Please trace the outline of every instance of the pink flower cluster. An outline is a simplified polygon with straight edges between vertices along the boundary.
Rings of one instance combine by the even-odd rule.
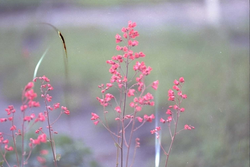
[[[186,130],[190,130],[195,129],[195,127],[190,125],[186,125],[188,124],[184,125],[184,129]]]
[[[177,91],[177,95],[183,99],[186,99],[187,97],[187,95],[186,94],[182,94],[182,92],[180,87],[183,82],[184,84],[184,79],[182,76],[180,79],[179,77],[179,81],[175,80],[174,81],[173,89]],[[171,101],[175,101],[175,95],[173,90],[171,89],[169,89],[168,93],[169,99],[167,100]]]
[[[159,137],[159,132],[161,129],[161,127],[157,126],[159,127],[157,127],[149,132],[151,132],[151,134],[156,134],[157,140]]]
[[[116,48],[117,50],[122,52],[122,53],[112,57],[113,58],[105,62],[110,65],[109,72],[111,74],[111,78],[109,83],[99,85],[98,87],[101,89],[102,97],[96,97],[102,107],[107,107],[110,103],[112,99],[117,100],[114,95],[110,94],[111,93],[106,93],[110,88],[114,86],[118,88],[122,92],[127,94],[127,97],[133,97],[135,98],[130,103],[130,107],[134,109],[135,113],[141,111],[144,105],[154,106],[153,95],[149,93],[144,94],[146,87],[144,81],[145,77],[149,75],[152,70],[151,66],[146,66],[144,62],[136,61],[134,66],[132,67],[135,72],[136,76],[134,84],[130,85],[131,81],[128,77],[124,72],[124,67],[122,64],[123,62],[128,69],[129,64],[135,60],[146,56],[143,52],[133,52],[132,48],[138,45],[139,43],[135,38],[139,36],[138,32],[134,30],[136,23],[129,21],[128,27],[122,29],[122,35],[117,34],[115,37],[117,43],[125,41],[126,45],[124,46],[117,45]],[[92,117],[91,120],[93,120],[95,125],[99,124],[100,118],[96,113],[92,113]],[[122,113],[122,106],[117,104],[114,109],[118,114]],[[158,80],[152,83],[151,86],[153,89],[157,90],[159,82]],[[133,119],[133,115],[125,115],[125,119],[129,118]],[[145,118],[147,116],[143,116],[146,121],[153,119],[153,117]],[[143,119],[141,117],[137,117],[138,121],[142,122]],[[120,116],[115,120],[123,120]],[[137,94],[141,94],[137,97],[134,97]],[[107,113],[107,111],[104,112]]]
[[[160,118],[160,122],[163,123],[171,123],[174,119],[172,113],[173,112],[175,111],[178,117],[179,117],[180,112],[184,112],[185,110],[185,108],[180,107],[182,100],[187,98],[187,95],[182,93],[182,85],[183,85],[185,81],[183,77],[180,77],[179,80],[174,80],[174,84],[172,88],[174,89],[169,89],[168,94],[168,100],[170,101],[174,101],[175,103],[175,105],[170,105],[166,112],[167,118],[168,119]],[[194,127],[190,125],[185,125],[184,128],[185,130],[189,130],[194,129]],[[151,133],[153,132],[156,133],[157,131],[152,130]]]
[[[34,145],[39,145],[42,141],[42,143],[46,143],[47,141],[47,135],[44,133],[40,134],[37,138],[37,139],[30,138],[30,141],[29,146],[32,147],[32,143]]]
[[[172,117],[172,113],[171,109],[173,109],[175,111],[180,112],[184,112],[185,110],[185,108],[181,108],[180,105],[182,99],[186,99],[187,97],[187,95],[182,93],[181,87],[182,89],[182,85],[184,82],[184,78],[182,77],[178,79],[180,80],[179,81],[175,80],[174,81],[173,89],[175,90],[169,89],[168,94],[168,98],[169,96],[168,100],[171,101],[176,101],[176,104],[172,106],[171,104],[169,107],[169,109],[167,109],[166,113],[168,116],[168,117],[165,121],[162,117],[160,120],[160,122],[164,123],[166,122],[170,123],[171,122],[173,118]],[[177,91],[177,94],[175,94],[174,90]]]
[[[13,147],[12,146],[8,146],[9,142],[9,140],[8,139],[4,139],[3,134],[4,133],[0,132],[0,144],[3,144],[6,151],[13,151]]]
[[[44,166],[42,167],[47,167],[43,165],[46,163],[46,160],[43,156],[48,154],[48,150],[41,150],[40,152],[40,156],[37,156],[37,161],[42,165]]]
[[[56,103],[51,106],[49,104],[52,100],[52,96],[50,96],[48,92],[52,90],[53,90],[53,88],[49,82],[51,81],[46,77],[44,76],[42,77],[38,77],[33,80],[33,82],[29,82],[25,87],[22,94],[22,104],[20,108],[20,110],[22,113],[22,118],[23,122],[22,129],[18,129],[17,126],[14,121],[16,110],[13,105],[9,105],[5,110],[7,114],[7,118],[0,118],[0,123],[9,122],[10,122],[10,130],[12,133],[12,135],[6,134],[0,131],[0,148],[3,144],[6,151],[13,151],[13,147],[8,145],[9,141],[8,136],[10,136],[13,138],[24,135],[25,132],[26,134],[26,130],[24,130],[26,123],[34,122],[29,126],[32,127],[35,123],[40,122],[45,122],[48,118],[48,114],[53,111],[59,108],[60,108],[60,103]],[[32,109],[32,108],[36,107],[40,107],[40,103],[34,100],[37,98],[37,92],[36,94],[33,88],[34,88],[34,83],[38,80],[42,81],[41,82],[40,91],[41,89],[41,96],[44,100],[45,104],[46,107],[44,112],[35,113]],[[46,133],[42,131],[42,126],[35,131],[36,134],[39,134],[36,139],[30,138],[30,142],[29,145],[31,149],[32,149],[34,145],[38,145],[41,143],[46,143],[47,141],[47,137]],[[66,107],[62,106],[61,107],[61,111],[58,118],[64,113],[69,116],[70,112]],[[52,125],[48,125],[49,128],[52,132],[53,130],[51,126]],[[57,132],[53,133],[57,134]]]
[[[94,123],[96,126],[99,122],[99,116],[97,114],[93,113],[91,113],[92,115],[91,120],[94,120]]]
[[[141,111],[143,105],[147,105],[154,106],[153,95],[149,93],[147,93],[147,94],[141,97],[135,97],[131,103],[130,102],[130,107],[135,108],[135,111]]]

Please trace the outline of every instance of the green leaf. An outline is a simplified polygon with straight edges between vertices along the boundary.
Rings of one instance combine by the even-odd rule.
[[[114,143],[114,144],[117,148],[121,148],[119,144],[118,143]]]
[[[45,51],[40,59],[37,64],[34,71],[33,80],[35,78],[39,67],[41,63],[49,49],[49,46]]]
[[[68,59],[67,52],[66,43],[64,38],[61,32],[54,26],[48,23],[42,23],[40,24],[44,24],[49,26],[53,28],[58,34],[58,35],[62,42],[65,56],[64,58],[65,74],[67,78],[67,71],[68,71],[67,67],[67,63]],[[48,47],[40,59],[36,66],[35,71],[34,69],[34,74],[33,79],[35,78],[39,67],[47,52],[49,48],[50,47]]]
[[[4,160],[1,160],[0,162],[0,166],[3,166]]]
[[[56,157],[56,161],[60,161],[61,158],[61,154],[57,154]]]

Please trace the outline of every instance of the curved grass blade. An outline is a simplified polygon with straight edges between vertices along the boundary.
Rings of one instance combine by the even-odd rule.
[[[65,52],[66,60],[68,59],[67,52],[66,43],[64,38],[61,32],[54,26],[48,23],[42,22],[40,23],[43,24],[47,25],[51,27],[57,32],[59,37],[61,40],[63,44],[64,52]]]
[[[42,56],[39,60],[35,68],[33,78],[34,80],[37,74],[38,69],[41,63],[48,51],[50,47],[50,45],[45,51]]]
[[[65,72],[66,80],[68,80],[68,69],[67,64],[68,58],[67,53],[67,49],[65,40],[61,32],[54,26],[48,23],[42,22],[38,23],[41,24],[47,25],[51,27],[57,32],[59,37],[61,40],[63,44],[64,54],[65,52],[64,62]],[[34,76],[33,77],[35,78],[39,67],[47,52],[49,48],[50,47],[48,47],[42,56],[37,64],[34,72]]]
[[[64,60],[65,78],[65,83],[66,83],[64,88],[66,91],[68,84],[69,80],[68,73],[68,62],[67,64],[68,60],[67,51],[66,43],[65,39],[60,31],[54,26],[48,23],[44,22],[40,22],[39,24],[42,24],[47,25],[53,28],[57,33],[62,42],[63,46],[63,48],[65,56],[63,56]],[[49,48],[50,47],[48,47],[40,59],[36,66],[34,73],[34,78],[36,77],[37,73],[38,70],[40,65],[46,54]],[[66,106],[70,106],[67,103],[68,101],[65,90],[64,93],[64,94]]]
[[[68,60],[67,49],[65,39],[62,34],[56,27],[51,24],[45,22],[41,22],[40,24],[44,24],[49,26],[53,28],[58,34],[58,35],[61,40],[63,44],[64,54],[65,52],[64,63],[65,71],[66,83],[68,80],[68,66],[67,62]]]

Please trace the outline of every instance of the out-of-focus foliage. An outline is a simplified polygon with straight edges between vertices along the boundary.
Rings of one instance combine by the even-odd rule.
[[[64,135],[57,135],[59,136],[55,136],[54,140],[56,145],[56,153],[61,156],[60,160],[58,162],[58,166],[63,167],[80,167],[84,166],[89,167],[99,167],[98,162],[95,161],[92,155],[90,148],[87,147],[83,142],[79,140],[73,139],[71,137]],[[33,150],[31,155],[28,161],[28,166],[33,167],[42,165],[37,161],[37,156],[39,156],[46,159],[46,163],[42,164],[48,166],[53,166],[53,156],[51,150],[50,143],[48,142],[36,146]],[[16,158],[14,153],[12,154],[8,153],[6,157],[10,164],[15,164],[16,160],[15,158]],[[42,150],[47,150],[49,153],[46,155],[41,155],[40,152]],[[35,137],[34,135],[30,134],[29,133],[27,139],[31,137]],[[18,145],[18,150],[20,153],[21,149],[21,145]]]

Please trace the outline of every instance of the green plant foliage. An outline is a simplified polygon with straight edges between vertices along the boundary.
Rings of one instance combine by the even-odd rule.
[[[56,149],[58,164],[58,166],[63,167],[80,167],[84,166],[89,167],[99,167],[99,166],[98,162],[96,162],[92,155],[91,150],[87,147],[84,144],[81,140],[72,139],[70,136],[64,135],[58,135],[53,137],[56,145]],[[53,158],[49,142],[47,142],[47,143],[39,145],[36,146],[33,150],[28,162],[28,166],[33,167],[41,165],[37,160],[37,156],[41,156],[41,157],[45,158],[46,162],[44,165],[51,166],[53,166]],[[13,154],[7,154],[6,158],[8,159],[10,164],[15,164],[15,155]],[[41,155],[40,152],[42,150],[47,150],[50,152],[46,155]],[[32,134],[30,132],[27,136],[27,138],[34,137],[36,137]],[[21,150],[21,146],[17,144],[18,152],[22,151]]]
[[[0,162],[0,166],[2,167],[4,162],[4,160],[1,160]]]

